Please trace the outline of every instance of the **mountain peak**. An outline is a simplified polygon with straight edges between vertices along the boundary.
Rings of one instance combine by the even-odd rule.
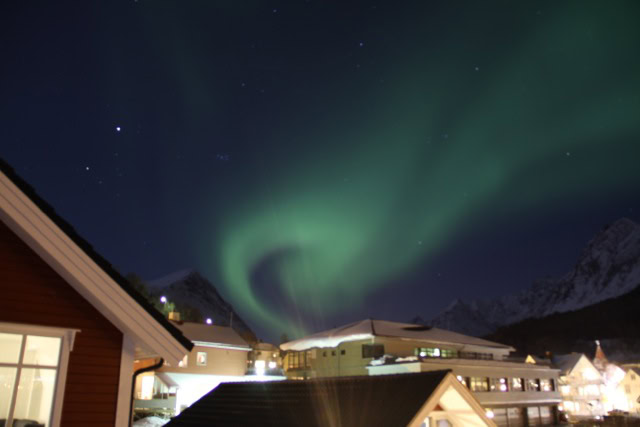
[[[183,281],[184,279],[193,274],[198,274],[196,270],[192,269],[183,269],[152,280],[147,281],[147,284],[152,288],[163,288],[177,282]]]
[[[513,295],[507,295],[489,301],[479,300],[464,302],[457,299],[430,321],[433,325],[469,334],[478,333],[480,324],[490,329],[529,318],[538,318],[557,312],[559,313],[578,309],[628,293],[640,285],[640,226],[630,219],[622,218],[601,230],[586,246],[573,269],[560,279],[547,278],[536,281],[530,288]]]

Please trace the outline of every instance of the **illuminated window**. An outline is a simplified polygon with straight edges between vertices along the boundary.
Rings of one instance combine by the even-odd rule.
[[[153,397],[154,381],[155,379],[153,374],[149,374],[151,375],[146,375],[141,377],[141,389],[139,397],[142,400],[151,400]]]
[[[512,378],[511,381],[511,390],[514,391],[524,391],[523,383],[523,379],[521,378]]]
[[[197,356],[196,361],[197,366],[206,366],[207,364],[207,353],[205,352],[197,352]]]
[[[413,351],[415,355],[421,357],[429,357],[454,358],[458,358],[458,351],[454,350],[437,348],[432,348],[428,347],[426,348],[417,348]]]
[[[287,357],[288,365],[289,369],[310,368],[311,366],[311,352],[309,351],[307,352],[292,352],[288,353]]]
[[[540,390],[546,392],[555,391],[554,383],[553,379],[540,379]]]
[[[54,404],[56,395],[61,392],[65,382],[69,353],[72,347],[75,331],[57,328],[39,327],[28,325],[0,324],[0,421],[5,425],[21,425],[29,419],[33,425],[51,426],[54,422],[58,425],[61,411],[61,404]]]
[[[508,379],[506,378],[491,378],[490,381],[490,390],[493,391],[504,392],[508,391]]]
[[[540,380],[538,379],[526,379],[526,390],[529,391],[540,391]]]
[[[470,380],[470,389],[473,391],[478,392],[482,392],[489,391],[489,379],[486,377],[471,377]]]
[[[362,344],[362,358],[378,358],[384,355],[384,344]]]
[[[182,360],[178,363],[178,367],[185,368],[188,366],[188,355],[185,355]]]

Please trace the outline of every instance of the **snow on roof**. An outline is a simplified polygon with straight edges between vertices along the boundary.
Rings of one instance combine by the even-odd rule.
[[[468,346],[489,347],[495,349],[514,351],[513,347],[437,328],[420,325],[379,320],[366,319],[282,344],[281,349],[299,351],[315,348],[335,347],[344,342],[355,341],[376,337],[386,337],[424,341],[436,344],[446,344]]]
[[[197,342],[201,342],[211,344],[219,344],[227,346],[232,346],[244,348],[250,351],[250,347],[245,340],[230,327],[211,325],[189,322],[182,323],[174,323],[181,330],[183,334],[197,345]]]

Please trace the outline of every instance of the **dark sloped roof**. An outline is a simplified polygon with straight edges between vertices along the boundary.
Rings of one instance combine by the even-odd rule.
[[[172,420],[167,427],[196,426],[246,426],[250,425],[273,426],[334,426],[341,427],[376,426],[385,427],[406,426],[419,411],[449,371],[435,371],[426,373],[332,378],[301,381],[250,382],[240,383],[223,383]]]
[[[79,235],[71,225],[56,213],[52,206],[39,196],[31,185],[24,181],[4,159],[0,158],[0,170],[53,222],[106,273],[129,295],[153,317],[157,321],[165,327],[169,333],[189,351],[194,347],[191,341],[183,335],[181,331],[172,324],[141,295],[136,291],[122,275],[83,238]]]

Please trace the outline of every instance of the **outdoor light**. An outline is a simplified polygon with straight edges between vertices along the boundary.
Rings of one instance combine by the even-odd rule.
[[[492,419],[494,418],[494,412],[490,409],[486,411],[486,414],[487,418]]]
[[[256,374],[259,376],[263,376],[265,372],[265,361],[263,360],[258,360],[255,362],[255,366]]]
[[[270,361],[268,365],[269,369],[275,369],[277,365],[275,361]]]
[[[163,303],[163,304],[167,302],[167,300],[165,296],[161,296],[160,299],[161,303]]]
[[[207,318],[206,320],[206,324],[210,325],[212,324],[212,320],[211,318]]]

